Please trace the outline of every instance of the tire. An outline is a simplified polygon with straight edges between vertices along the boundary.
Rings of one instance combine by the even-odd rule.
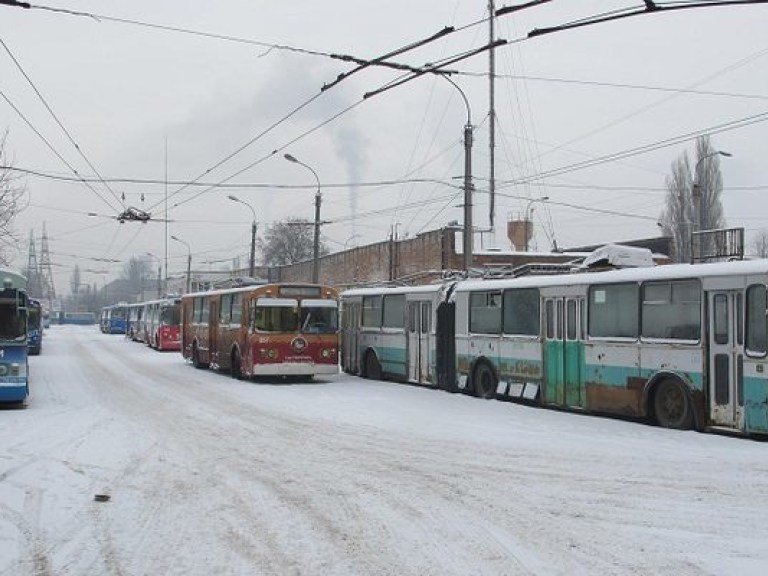
[[[231,377],[236,380],[244,380],[242,370],[241,360],[239,352],[235,349],[232,354],[231,358],[231,362],[230,373]]]
[[[374,352],[369,350],[366,354],[365,359],[365,372],[364,376],[368,379],[377,380],[381,380],[382,376],[381,366]]]
[[[655,419],[658,425],[667,428],[685,430],[693,428],[693,411],[685,388],[675,380],[668,379],[663,381],[655,388],[653,402]]]
[[[491,399],[495,397],[497,385],[497,379],[495,373],[489,364],[485,362],[480,362],[475,368],[472,381],[475,395],[480,398],[487,399]]]
[[[192,362],[193,366],[197,369],[202,369],[207,368],[207,364],[200,361],[199,352],[197,344],[193,344],[192,357]]]

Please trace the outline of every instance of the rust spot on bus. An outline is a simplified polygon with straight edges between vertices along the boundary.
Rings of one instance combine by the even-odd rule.
[[[629,416],[638,416],[642,414],[642,389],[637,389],[612,386],[591,382],[586,383],[587,405],[589,410],[597,412],[606,412]]]

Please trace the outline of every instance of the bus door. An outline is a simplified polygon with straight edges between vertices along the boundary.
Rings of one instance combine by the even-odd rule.
[[[343,352],[344,364],[343,368],[348,372],[356,374],[361,372],[359,352],[360,345],[359,341],[360,335],[361,307],[360,302],[349,302],[344,305],[343,313],[344,315],[343,321],[345,329],[343,335]]]
[[[708,338],[709,349],[708,360],[708,392],[710,400],[710,418],[713,424],[738,429],[742,428],[744,415],[743,386],[744,331],[743,326],[743,299],[741,291],[713,291],[708,293],[709,312],[708,319],[709,323]]]
[[[431,313],[431,302],[416,302],[408,302],[408,329],[407,333],[408,345],[408,381],[423,383],[430,383],[429,351],[430,347]]]
[[[545,334],[544,359],[546,374],[545,402],[570,407],[585,407],[586,397],[583,378],[584,372],[584,332],[585,308],[583,297],[558,297],[545,299]]]

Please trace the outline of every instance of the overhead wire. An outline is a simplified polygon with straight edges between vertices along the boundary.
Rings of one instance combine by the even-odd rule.
[[[19,61],[2,38],[0,38],[0,43],[16,66],[19,71],[27,81],[37,96],[56,123],[61,129],[67,138],[100,181],[109,191],[118,204],[123,205],[120,199],[111,187],[104,181],[99,172],[77,142],[75,140],[70,132],[64,125],[60,119]]]

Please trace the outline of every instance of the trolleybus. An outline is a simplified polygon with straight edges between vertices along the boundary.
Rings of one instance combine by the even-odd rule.
[[[124,303],[119,303],[102,308],[100,323],[100,328],[103,333],[108,334],[126,334],[126,328],[128,304]]]
[[[457,282],[431,289],[431,324],[418,327],[425,335],[427,369],[417,369],[425,354],[414,349],[417,327],[412,315],[425,306],[412,304],[425,291],[421,288],[354,291],[342,293],[342,307],[351,313],[345,317],[342,367],[349,372],[376,377],[380,368],[382,375],[470,393],[485,398],[512,398],[546,406],[647,419],[669,428],[721,429],[747,434],[768,434],[768,260],[689,264],[497,280],[474,280]],[[386,318],[388,303],[391,315],[403,315],[397,320]]]
[[[229,371],[234,378],[265,376],[296,377],[311,377],[338,373],[338,294],[336,290],[325,286],[308,284],[268,284],[186,294],[182,298],[182,354],[197,368],[211,367]]]
[[[22,403],[28,395],[28,357],[27,324],[28,302],[26,291],[26,278],[11,270],[0,267],[0,403]]]
[[[180,336],[181,298],[166,298],[147,302],[140,304],[141,311],[142,340],[151,347],[159,351],[170,350],[180,350],[181,344]]]
[[[42,350],[42,345],[44,329],[43,320],[43,311],[41,302],[30,298],[28,302],[27,327],[28,355],[39,355]]]

